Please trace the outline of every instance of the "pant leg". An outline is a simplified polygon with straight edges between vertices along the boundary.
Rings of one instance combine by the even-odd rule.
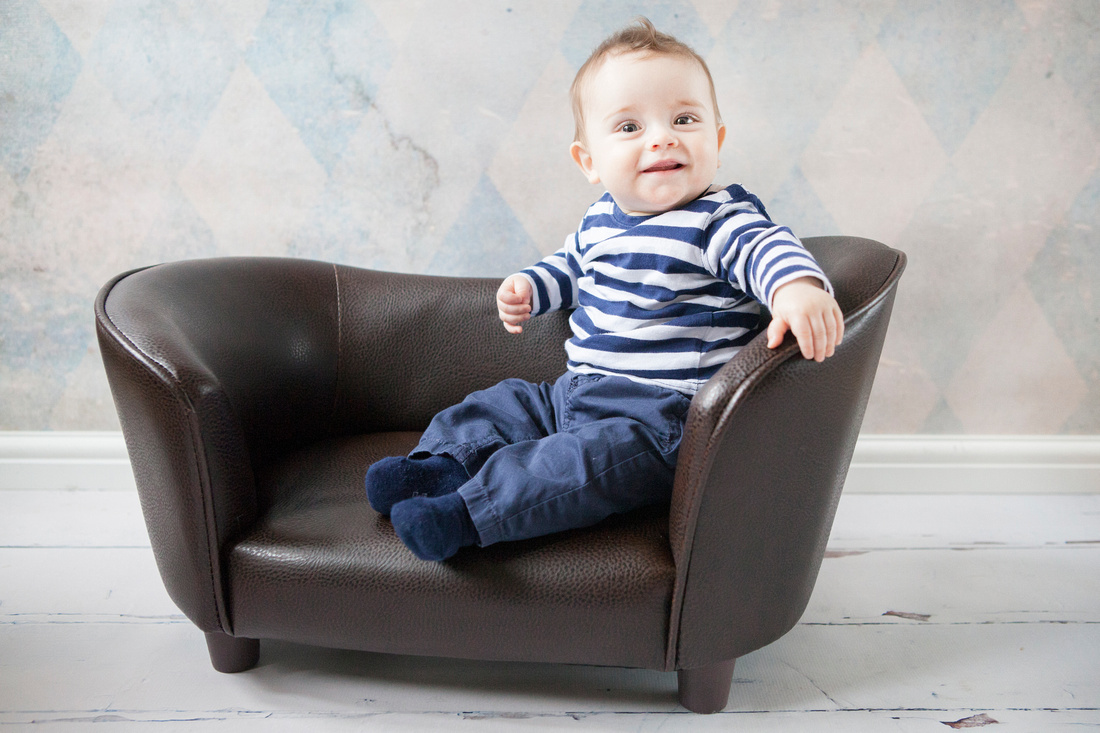
[[[410,457],[446,454],[460,462],[471,476],[475,475],[494,452],[508,445],[537,440],[555,431],[557,422],[551,395],[554,386],[545,383],[537,385],[518,379],[507,379],[487,389],[471,393],[460,403],[442,411],[435,416]]]
[[[690,400],[680,393],[615,377],[567,375],[554,384],[553,397],[557,419],[556,431],[543,437],[502,447],[486,459],[480,471],[459,490],[471,513],[483,546],[499,541],[523,539],[594,524],[610,515],[669,500],[683,425]]]

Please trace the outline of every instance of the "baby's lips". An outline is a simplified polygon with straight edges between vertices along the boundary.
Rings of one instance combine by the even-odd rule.
[[[647,168],[644,172],[663,172],[673,170],[684,166],[680,163],[673,160],[663,160],[656,163]]]

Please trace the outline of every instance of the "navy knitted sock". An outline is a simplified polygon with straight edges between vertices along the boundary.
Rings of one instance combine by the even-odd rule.
[[[465,546],[477,544],[478,534],[464,500],[456,491],[437,497],[414,497],[398,503],[392,509],[391,518],[395,531],[407,547],[421,560],[440,561],[452,556]]]
[[[384,516],[389,516],[393,506],[399,502],[416,496],[433,497],[457,491],[469,478],[465,468],[457,461],[446,455],[434,455],[423,458],[387,457],[371,465],[365,475],[365,487],[368,501],[375,510]]]

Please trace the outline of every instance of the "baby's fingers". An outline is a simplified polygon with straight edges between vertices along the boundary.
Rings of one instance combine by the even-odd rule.
[[[826,316],[825,320],[827,343],[827,350],[826,357],[830,357],[834,355],[835,351],[835,347],[842,343],[844,331],[844,325],[843,316],[838,306],[834,307]]]
[[[498,309],[502,314],[506,314],[512,316],[521,316],[531,313],[531,306],[529,302],[513,303],[509,303],[502,301],[497,301]]]
[[[522,324],[531,318],[529,306],[501,306],[498,303],[498,315],[506,330],[510,333],[517,334],[522,332]]]
[[[773,318],[767,329],[768,338],[767,347],[773,349],[779,347],[782,343],[784,335],[788,329],[788,323],[776,314]]]
[[[803,356],[808,359],[816,359],[815,340],[823,344],[825,330],[823,321],[820,325],[821,338],[815,339],[815,329],[810,319],[802,315],[795,316],[787,320],[776,314],[770,324],[768,330],[768,348],[776,348],[781,345],[784,334],[789,330],[796,340]]]
[[[834,354],[837,341],[837,323],[832,313],[811,313],[796,320],[792,327],[792,331],[796,336],[802,353],[805,358],[820,362]]]
[[[505,303],[512,305],[523,304],[529,302],[529,297],[522,295],[510,290],[505,289],[501,289],[497,295],[498,302]]]
[[[806,358],[820,362],[824,360],[828,354],[827,330],[825,319],[820,315],[814,315],[807,319],[805,343],[800,339],[803,354]]]

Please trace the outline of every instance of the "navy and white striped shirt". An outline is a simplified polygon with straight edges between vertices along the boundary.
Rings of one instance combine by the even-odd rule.
[[[579,227],[560,250],[521,272],[533,285],[532,316],[560,309],[574,309],[570,322],[574,336],[565,344],[570,371],[624,376],[639,382],[653,383],[691,395],[760,331],[760,302],[770,306],[775,289],[790,281],[807,275],[819,278],[831,294],[833,289],[821,269],[790,230],[770,222],[760,200],[737,185],[710,191],[682,208],[651,216],[627,216],[607,193],[589,208]]]

